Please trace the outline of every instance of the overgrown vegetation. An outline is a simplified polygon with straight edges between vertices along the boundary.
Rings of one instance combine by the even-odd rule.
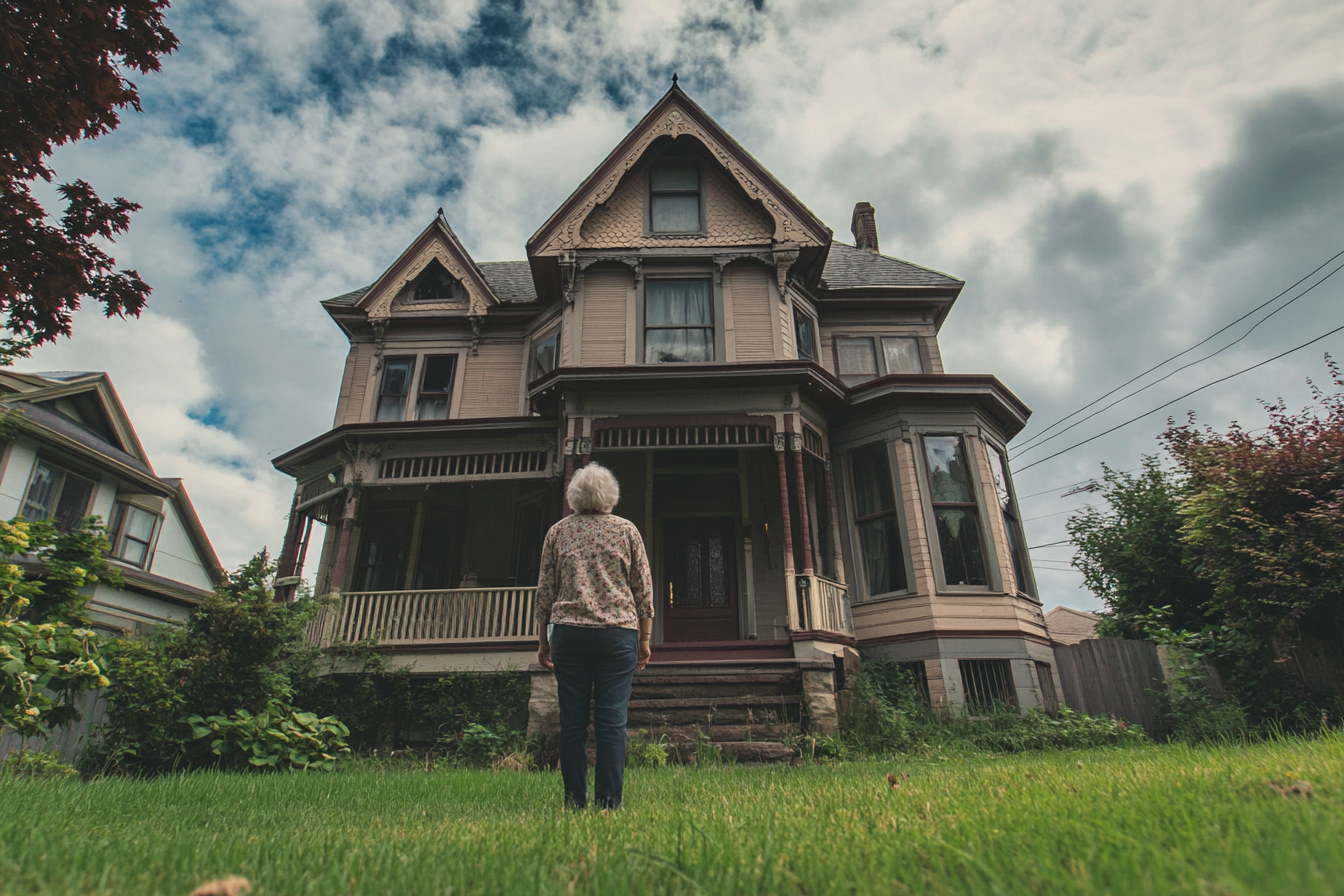
[[[871,757],[950,750],[977,750],[1000,753],[1143,744],[1149,740],[1139,727],[1120,720],[1088,716],[1062,708],[1053,716],[1033,708],[1022,714],[1010,706],[980,710],[976,716],[936,712],[923,702],[912,674],[897,663],[878,660],[865,660],[856,679],[853,700],[841,720],[844,746],[850,753]]]
[[[1334,395],[1312,385],[1316,407],[1290,414],[1283,402],[1264,403],[1270,425],[1251,432],[1234,423],[1225,434],[1188,424],[1170,426],[1162,437],[1175,469],[1163,471],[1157,458],[1145,458],[1143,471],[1136,477],[1105,470],[1100,489],[1110,508],[1086,510],[1067,525],[1078,549],[1075,565],[1083,572],[1089,588],[1107,604],[1105,633],[1160,638],[1178,649],[1191,670],[1214,666],[1226,695],[1218,698],[1203,683],[1208,673],[1178,673],[1167,700],[1188,737],[1206,729],[1225,733],[1242,718],[1248,730],[1313,730],[1325,718],[1344,718],[1344,477],[1344,382],[1337,364],[1327,357]]]
[[[86,605],[89,597],[80,591],[100,581],[119,584],[119,575],[103,560],[110,544],[96,518],[86,519],[82,527],[69,533],[60,533],[49,523],[28,523],[20,517],[0,526],[0,609],[0,731],[10,727],[26,737],[46,735],[51,727],[71,721],[78,715],[73,703],[78,692],[107,684],[106,665],[99,649],[100,637],[88,627]],[[27,578],[23,568],[13,560],[27,557],[44,567],[42,579]]]

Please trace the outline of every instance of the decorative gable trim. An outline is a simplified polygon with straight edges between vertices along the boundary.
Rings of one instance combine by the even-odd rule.
[[[396,298],[406,286],[418,277],[433,260],[437,260],[464,287],[466,302],[426,302],[412,305],[398,304],[398,308],[413,308],[417,310],[453,310],[465,307],[470,316],[486,315],[490,307],[501,304],[487,283],[483,274],[442,217],[437,217],[395,263],[370,287],[357,304],[371,320],[390,318]]]
[[[61,398],[66,398],[90,392],[96,398],[99,408],[115,437],[115,446],[152,469],[147,456],[131,422],[108,375],[100,372],[90,376],[24,393],[7,396],[37,404],[50,404]]]
[[[701,142],[751,199],[761,202],[775,224],[774,243],[804,246],[828,246],[831,235],[828,228],[679,88],[674,86],[528,242],[529,256],[553,256],[579,248],[583,223],[596,206],[608,200],[622,179],[658,138],[690,136]]]

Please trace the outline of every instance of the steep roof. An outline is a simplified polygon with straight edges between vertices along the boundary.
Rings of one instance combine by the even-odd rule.
[[[529,263],[525,261],[479,262],[479,268],[496,296],[503,302],[537,302],[537,295]]]
[[[154,476],[152,469],[143,461],[113,445],[92,429],[64,414],[43,405],[24,400],[12,400],[3,403],[20,411],[27,420],[75,442],[88,449],[118,463],[131,468],[147,476]]]
[[[919,287],[930,288],[960,288],[964,282],[937,271],[895,258],[855,247],[838,241],[833,241],[821,278],[821,287],[829,291],[862,289]]]

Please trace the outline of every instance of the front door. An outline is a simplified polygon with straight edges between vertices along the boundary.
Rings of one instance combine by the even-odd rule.
[[[733,520],[726,518],[672,518],[664,521],[663,579],[659,596],[665,607],[663,642],[730,640],[737,638],[738,629],[736,551]]]

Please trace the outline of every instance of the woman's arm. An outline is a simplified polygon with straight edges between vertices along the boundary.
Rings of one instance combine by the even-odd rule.
[[[536,619],[538,630],[538,661],[544,668],[552,669],[548,631],[552,606],[554,602],[556,582],[555,570],[556,560],[552,532],[548,531],[544,542],[541,556],[536,601]]]
[[[643,670],[651,658],[651,642],[654,612],[653,592],[650,568],[642,539],[637,529],[632,525],[632,562],[629,577],[629,583],[637,611],[639,644],[637,668]]]

